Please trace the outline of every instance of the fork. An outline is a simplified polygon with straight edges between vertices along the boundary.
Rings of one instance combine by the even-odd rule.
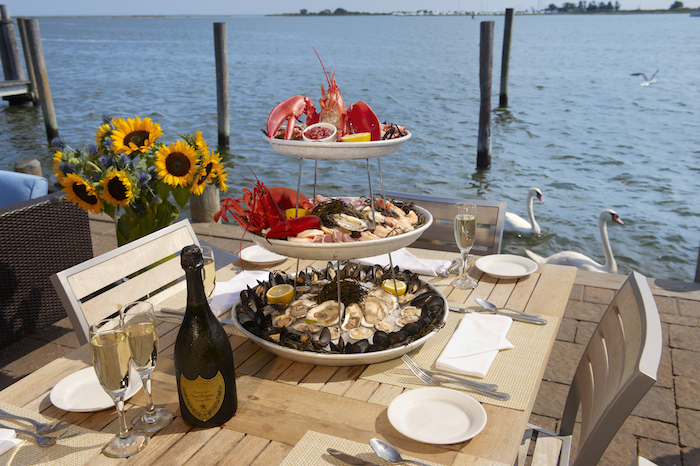
[[[429,376],[439,376],[448,377],[466,384],[475,386],[476,387],[491,391],[497,391],[498,387],[496,384],[491,384],[472,380],[437,371],[431,371],[424,368],[419,365],[407,355],[405,353],[401,359],[410,367]]]
[[[509,399],[510,395],[506,393],[488,390],[456,381],[448,380],[450,381],[442,381],[438,380],[426,373],[415,369],[413,365],[408,365],[409,368],[421,381],[427,385],[431,385],[435,386],[440,385],[443,383],[451,383],[459,385],[482,394],[494,398],[505,401]]]
[[[59,429],[64,429],[68,427],[69,424],[61,425],[65,423],[61,420],[58,420],[52,423],[43,423],[30,418],[12,414],[1,409],[0,410],[0,419],[16,420],[20,420],[28,422],[34,425],[36,430],[37,434],[44,434],[52,432]]]
[[[39,447],[48,447],[54,445],[58,439],[64,435],[68,431],[65,431],[60,434],[56,436],[47,436],[39,435],[29,431],[10,427],[0,424],[0,428],[12,429],[17,433],[33,437]]]

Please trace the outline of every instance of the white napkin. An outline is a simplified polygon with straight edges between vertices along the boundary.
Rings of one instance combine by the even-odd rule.
[[[0,428],[0,455],[8,451],[18,444],[22,442],[22,440],[16,439],[16,434],[14,430],[10,429]]]
[[[407,270],[423,275],[436,276],[445,272],[450,265],[450,261],[444,260],[426,259],[418,258],[404,248],[391,252],[391,258],[394,266],[398,265],[400,269]],[[357,259],[358,263],[369,265],[379,264],[383,267],[389,265],[389,254],[383,254],[377,256]]]
[[[453,335],[437,360],[436,365],[437,369],[478,377],[485,377],[499,350],[515,348],[513,344],[506,339],[506,335],[512,323],[512,319],[506,316],[472,313],[463,317]]]
[[[217,281],[214,292],[214,296],[210,305],[214,315],[218,317],[233,307],[241,292],[249,286],[257,285],[258,281],[263,281],[268,279],[269,275],[269,271],[253,270],[243,271],[228,281],[224,282]]]

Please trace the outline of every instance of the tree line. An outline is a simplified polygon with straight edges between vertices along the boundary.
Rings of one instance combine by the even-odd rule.
[[[598,3],[594,1],[588,2],[581,0],[576,4],[568,2],[559,7],[554,4],[550,4],[544,11],[553,13],[560,12],[581,12],[604,11],[618,11],[621,5],[620,5],[619,1],[615,1],[614,5],[611,1],[606,2],[602,1]],[[669,10],[680,9],[684,8],[683,3],[677,0],[669,7]]]

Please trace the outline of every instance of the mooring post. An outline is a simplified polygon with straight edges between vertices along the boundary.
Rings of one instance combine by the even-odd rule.
[[[35,19],[27,19],[25,23],[32,64],[36,77],[36,88],[37,88],[48,140],[49,142],[59,135],[56,118],[51,95],[43,52],[38,21]]]
[[[480,107],[478,137],[477,150],[477,168],[489,168],[491,164],[491,103],[492,81],[493,46],[494,30],[494,21],[481,21],[480,38],[480,69],[479,73],[480,83]]]
[[[507,107],[508,105],[509,68],[510,52],[512,39],[513,8],[506,8],[505,21],[502,55],[501,70],[500,95],[499,104],[500,107]]]
[[[0,45],[1,43],[0,51],[5,80],[11,81],[18,80],[25,80],[23,69],[15,34],[13,23],[9,13],[9,9],[7,5],[0,5]]]
[[[228,147],[230,135],[229,118],[229,103],[228,80],[227,47],[226,23],[214,23],[214,39],[215,51],[216,73],[217,99],[218,145]]]
[[[30,83],[29,88],[32,102],[36,105],[39,104],[39,99],[36,86],[36,78],[29,48],[26,29],[26,19],[18,16],[17,21],[18,30],[20,37],[25,60],[25,64],[27,69],[27,78]]]

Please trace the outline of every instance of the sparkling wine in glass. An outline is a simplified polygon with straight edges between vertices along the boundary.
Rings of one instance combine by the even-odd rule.
[[[146,396],[147,405],[146,410],[132,421],[132,427],[136,430],[142,432],[155,432],[167,426],[173,420],[173,413],[166,409],[154,407],[152,399],[151,375],[156,363],[159,343],[153,306],[147,302],[133,302],[122,305],[120,312],[133,365],[141,377],[142,383]]]
[[[205,246],[200,246],[204,263],[202,271],[202,276],[204,284],[206,297],[208,302],[211,303],[214,294],[216,270],[213,251],[211,247]]]
[[[477,282],[469,276],[468,271],[469,253],[474,243],[476,230],[476,205],[468,203],[458,203],[456,206],[456,214],[454,220],[454,233],[456,242],[460,250],[462,257],[461,275],[450,284],[457,289],[469,289],[477,287]]]
[[[144,433],[130,431],[127,426],[124,414],[124,398],[129,385],[131,357],[129,348],[121,317],[100,321],[90,326],[90,347],[94,368],[98,379],[103,389],[112,399],[118,412],[120,430],[120,434],[103,447],[102,451],[106,456],[119,458],[128,457],[138,452],[146,445],[148,438]]]

